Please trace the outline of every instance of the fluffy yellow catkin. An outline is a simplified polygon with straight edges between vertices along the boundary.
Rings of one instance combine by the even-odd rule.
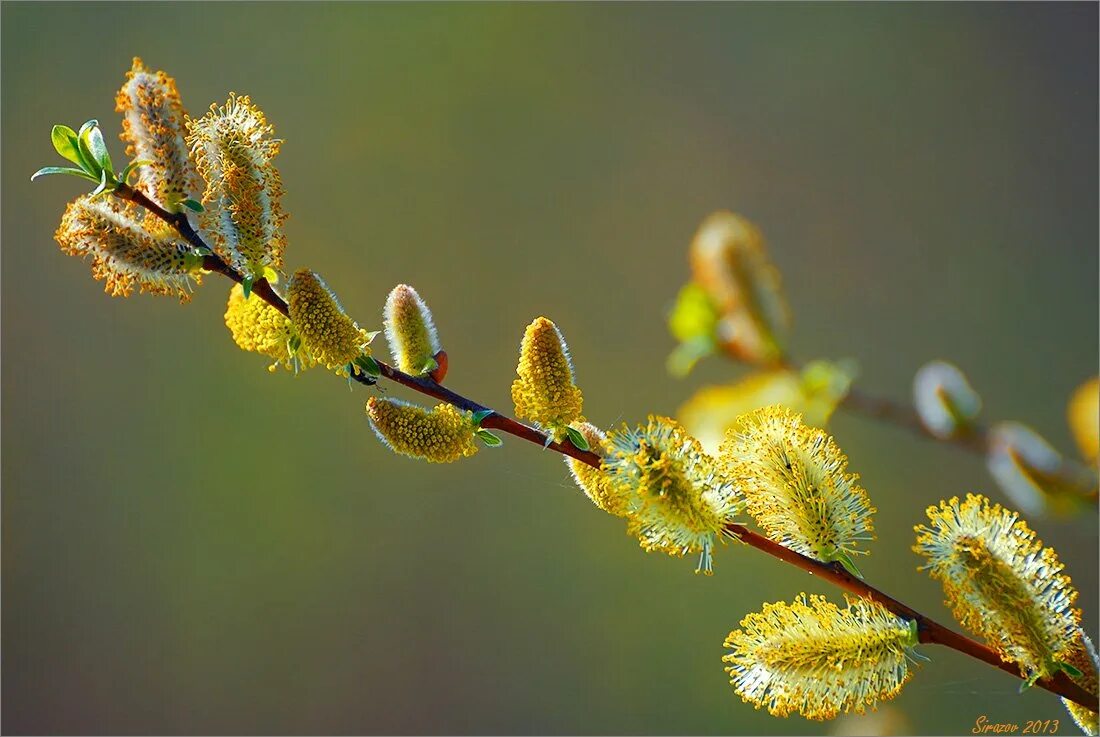
[[[1067,417],[1074,437],[1084,458],[1095,466],[1100,456],[1100,377],[1093,377],[1079,386],[1072,396],[1067,408]]]
[[[288,302],[290,317],[309,355],[320,364],[339,373],[344,373],[349,363],[362,354],[370,355],[369,343],[372,337],[359,327],[345,312],[330,289],[320,277],[308,269],[299,269],[291,278],[288,288]]]
[[[555,324],[545,317],[539,317],[526,328],[521,344],[520,355],[517,371],[518,377],[512,384],[511,392],[517,416],[537,423],[560,440],[568,424],[581,419],[583,399],[581,393],[574,383],[573,369],[565,341]]]
[[[1052,548],[1046,548],[1019,516],[979,495],[969,494],[963,503],[956,497],[926,510],[931,524],[914,528],[919,534],[913,550],[928,559],[923,568],[943,584],[947,604],[960,624],[984,638],[1004,659],[1017,663],[1030,678],[1047,677],[1059,670],[1059,662],[1069,658],[1078,634],[1080,613],[1072,606],[1078,595]]]
[[[781,290],[779,274],[767,257],[763,236],[751,222],[730,212],[721,211],[712,214],[702,223],[691,244],[690,257],[694,280],[705,289],[721,315],[718,327],[719,339],[729,351],[743,360],[756,364],[772,364],[782,356],[782,345],[789,322],[789,312]]]
[[[906,653],[916,644],[915,631],[908,622],[868,599],[847,598],[848,607],[842,610],[822,597],[801,595],[791,603],[765,604],[762,612],[748,614],[724,643],[731,652],[722,658],[735,690],[743,700],[768,709],[772,715],[783,717],[796,712],[809,719],[826,720],[851,711],[858,713],[896,696],[910,676]]]
[[[1065,660],[1082,674],[1071,678],[1089,693],[1096,693],[1098,686],[1098,670],[1100,670],[1100,660],[1092,640],[1080,629],[1076,639]],[[1086,735],[1096,736],[1100,732],[1100,715],[1068,699],[1061,699],[1073,719]]]
[[[273,163],[283,141],[273,138],[274,131],[263,114],[248,97],[231,95],[224,107],[212,106],[208,114],[201,118],[188,120],[188,140],[199,171],[207,184],[202,200],[204,211],[199,214],[200,229],[216,252],[243,275],[257,279],[263,276],[266,268],[277,270],[282,267],[286,242],[282,227],[286,217],[279,200],[284,192],[279,173]]]
[[[55,237],[63,252],[83,258],[90,257],[92,261],[92,274],[95,279],[105,281],[105,291],[113,296],[130,296],[135,286],[144,293],[178,296],[183,301],[189,300],[192,282],[199,282],[203,257],[188,245],[161,229],[154,231],[147,227],[141,214],[134,208],[114,198],[107,197],[95,198],[86,194],[68,205]]]
[[[712,459],[704,453],[700,445],[677,423],[669,418],[650,416],[646,425],[636,428],[625,426],[611,434],[606,441],[607,454],[602,466],[608,478],[606,505],[609,510],[622,513],[627,517],[629,533],[638,537],[643,548],[648,551],[662,551],[675,556],[700,554],[697,572],[712,574],[712,551],[715,539],[742,509],[743,502],[735,486],[719,473]]]
[[[241,285],[237,284],[231,288],[224,319],[234,341],[241,349],[262,354],[274,359],[268,370],[273,371],[280,366],[296,372],[302,369],[311,367],[315,363],[299,345],[300,341],[292,321],[255,294],[245,298]]]
[[[826,432],[805,425],[799,415],[779,406],[770,406],[749,413],[739,419],[737,429],[730,431],[720,450],[720,464],[728,477],[735,480],[747,500],[747,509],[771,539],[804,555],[823,561],[846,560],[846,556],[868,552],[858,547],[862,541],[873,539],[872,515],[875,511],[855,475],[847,473],[847,459]]]
[[[617,498],[611,490],[609,477],[602,468],[595,468],[569,456],[564,456],[564,460],[576,484],[595,505],[604,511],[621,516],[625,511],[617,503]],[[606,456],[606,434],[600,429],[588,422],[575,422],[572,426],[585,438],[591,451],[602,457]]]
[[[413,287],[401,283],[391,291],[387,298],[383,313],[383,326],[388,344],[399,369],[406,373],[417,375],[430,371],[435,364],[434,357],[441,349],[430,310]]]
[[[437,463],[449,463],[475,454],[478,449],[475,440],[476,427],[470,413],[461,411],[449,404],[441,403],[431,410],[394,399],[372,397],[367,402],[366,409],[371,425],[379,439],[396,453]]]
[[[123,114],[123,129],[120,137],[127,145],[126,153],[132,159],[149,161],[138,169],[138,185],[142,191],[164,207],[171,208],[184,199],[196,199],[201,196],[203,186],[190,156],[190,150],[186,140],[185,112],[174,80],[163,71],[151,72],[145,67],[140,58],[135,57],[125,82],[116,96],[116,111]]]

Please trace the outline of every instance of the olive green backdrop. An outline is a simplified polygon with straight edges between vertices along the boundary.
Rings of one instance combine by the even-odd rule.
[[[537,314],[553,317],[570,340],[589,418],[604,426],[673,411],[698,385],[733,377],[738,369],[712,360],[685,382],[666,376],[664,311],[687,274],[686,247],[698,222],[714,208],[734,208],[762,225],[793,305],[797,356],[858,357],[866,389],[906,399],[913,370],[933,356],[957,361],[984,395],[989,419],[1023,418],[1068,451],[1064,404],[1075,385],[1097,371],[1097,5],[1070,5],[700,5],[3,4],[3,729],[10,732],[814,733],[883,727],[771,719],[734,696],[721,669],[722,640],[746,612],[805,591],[840,596],[799,571],[735,545],[718,550],[714,578],[693,576],[693,562],[646,553],[572,487],[560,458],[518,441],[443,468],[392,455],[375,440],[362,411],[368,393],[316,370],[295,379],[234,348],[221,319],[229,283],[211,276],[190,305],[144,296],[114,300],[50,239],[67,200],[83,190],[78,179],[27,180],[36,167],[55,163],[49,126],[99,118],[119,160],[113,97],[134,54],[173,75],[192,114],[235,91],[253,95],[287,143],[278,162],[286,184],[288,266],[319,270],[365,327],[376,328],[386,291],[401,280],[415,285],[434,309],[456,389],[506,410],[521,330]],[[937,499],[975,489],[1004,502],[976,458],[844,415],[833,429],[879,509],[874,555],[860,563],[867,578],[936,617],[946,617],[939,586],[915,570],[912,526]],[[927,733],[967,732],[982,713],[995,722],[1068,717],[1054,698],[950,652],[925,647],[932,659],[883,715],[888,729]],[[1097,627],[1097,522],[1033,521],[1073,574],[1091,633]]]

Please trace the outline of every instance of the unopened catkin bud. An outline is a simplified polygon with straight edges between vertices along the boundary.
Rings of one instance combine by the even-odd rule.
[[[244,276],[258,279],[265,275],[265,268],[281,269],[286,242],[282,227],[286,217],[281,206],[281,198],[284,192],[279,173],[273,162],[283,141],[273,138],[274,132],[263,114],[248,97],[231,95],[224,107],[212,106],[208,114],[201,118],[188,120],[188,140],[199,171],[208,183],[202,199],[204,210],[199,216],[200,229],[218,254]]]
[[[957,497],[927,509],[930,525],[915,527],[918,536],[914,551],[928,559],[923,567],[943,584],[947,602],[958,622],[983,638],[1005,659],[1018,664],[1023,672],[1032,679],[1053,675],[1072,652],[1079,628],[1079,612],[1072,606],[1078,595],[1053,549],[1045,547],[1019,515],[978,495],[969,494],[962,503]]]
[[[574,383],[573,368],[564,338],[553,322],[544,317],[539,317],[526,328],[521,344],[519,363],[517,369],[518,378],[513,382],[511,392],[517,416],[537,423],[559,439],[569,424],[581,418],[583,398],[581,393]]]
[[[420,375],[430,372],[439,366],[436,357],[441,349],[430,310],[413,287],[401,283],[391,291],[386,301],[383,314],[385,335],[398,368],[407,374]]]
[[[726,350],[740,360],[756,364],[774,364],[782,358],[784,341],[789,324],[789,312],[781,289],[779,273],[768,258],[762,233],[751,222],[730,212],[720,211],[709,216],[698,229],[691,246],[690,257],[694,280],[705,289],[721,316],[717,328],[719,342]]]
[[[965,432],[977,417],[982,407],[981,397],[972,388],[963,372],[954,365],[944,361],[932,361],[921,367],[915,374],[913,386],[914,406],[923,425],[935,437],[947,439]]]
[[[320,364],[338,372],[344,372],[348,364],[362,354],[370,355],[370,336],[347,315],[332,292],[320,277],[308,269],[300,269],[291,278],[288,288],[288,301],[290,317],[309,355]]]
[[[126,153],[131,158],[148,162],[138,169],[138,184],[144,193],[163,206],[170,208],[182,200],[199,198],[203,190],[202,182],[191,159],[189,147],[186,140],[185,112],[174,80],[163,71],[151,72],[143,64],[140,58],[135,57],[124,84],[116,96],[116,111],[123,114],[123,129],[120,137],[127,145]]]
[[[826,720],[848,712],[860,713],[896,696],[911,675],[906,655],[917,643],[914,629],[908,622],[869,599],[847,597],[847,608],[841,609],[822,597],[802,594],[791,603],[765,604],[763,611],[747,615],[724,643],[731,652],[722,658],[736,693],[745,701],[767,709],[772,715],[783,717],[796,712],[809,719]]]
[[[1062,455],[1033,429],[1019,422],[1001,422],[990,428],[986,461],[989,473],[1015,504],[1029,514],[1072,511],[1080,501],[1081,490],[1062,476],[1061,469],[1066,468]]]
[[[394,399],[373,397],[368,400],[366,409],[372,427],[379,438],[396,453],[437,463],[449,463],[473,455],[479,449],[474,441],[477,428],[470,413],[462,411],[449,404],[441,403],[431,410]]]
[[[192,282],[199,282],[203,256],[165,229],[150,230],[141,214],[132,207],[114,198],[83,196],[69,203],[55,237],[63,252],[83,258],[91,257],[93,278],[105,281],[105,291],[113,296],[130,296],[135,286],[144,293],[178,296],[183,301],[189,300]]]

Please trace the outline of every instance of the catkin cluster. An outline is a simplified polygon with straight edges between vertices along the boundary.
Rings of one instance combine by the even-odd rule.
[[[183,301],[190,300],[191,284],[199,281],[203,256],[166,229],[152,229],[135,209],[115,199],[82,196],[68,205],[55,237],[61,248],[67,254],[91,259],[92,277],[105,282],[105,291],[113,296],[129,296],[135,287],[146,293],[178,296]]]
[[[79,168],[48,167],[37,174],[67,173],[97,183],[97,190],[70,203],[55,236],[64,252],[91,260],[92,273],[111,295],[128,295],[134,290],[187,297],[206,266],[240,281],[230,292],[223,319],[236,345],[293,371],[319,364],[370,386],[383,376],[447,401],[429,408],[375,395],[365,404],[369,423],[380,440],[397,454],[447,464],[502,442],[489,428],[504,429],[563,451],[573,480],[597,508],[622,519],[645,551],[698,556],[697,572],[712,573],[715,542],[729,535],[815,572],[859,576],[850,556],[869,553],[875,509],[833,438],[820,428],[848,391],[856,370],[843,362],[816,361],[795,369],[784,356],[789,312],[759,229],[728,211],[707,217],[691,244],[692,281],[681,292],[669,324],[680,345],[669,361],[673,372],[685,374],[698,359],[719,349],[759,369],[738,384],[703,389],[683,410],[688,426],[661,415],[605,433],[582,416],[583,399],[562,332],[542,316],[526,326],[511,392],[516,415],[545,430],[543,434],[443,389],[448,364],[428,306],[415,289],[402,283],[391,291],[383,309],[383,327],[397,368],[378,363],[369,346],[374,335],[358,327],[319,275],[303,267],[281,286],[285,246],[282,178],[273,163],[281,145],[265,116],[246,96],[234,96],[199,119],[188,119],[173,79],[135,60],[116,99],[128,155],[137,158],[117,176],[97,124],[91,120],[78,132],[56,125],[51,137],[57,152]],[[1020,516],[978,495],[928,508],[929,524],[918,526],[915,551],[926,558],[923,568],[941,582],[954,617],[1022,671],[1028,684],[1063,673],[1094,694],[1097,687],[1098,656],[1074,606],[1077,593],[1053,549],[1043,546]],[[825,719],[870,708],[895,696],[910,677],[918,642],[918,625],[878,602],[891,600],[847,576],[846,584],[872,598],[849,598],[843,609],[816,595],[768,605],[746,616],[726,640],[725,666],[736,694],[775,715]],[[987,463],[996,481],[1026,509],[1043,510],[1096,484],[1090,468],[1066,481],[1063,457],[1033,431],[1018,423],[1000,423],[989,430]],[[960,369],[940,360],[924,366],[914,379],[913,396],[920,427],[940,439],[976,438],[981,401]],[[1095,463],[1100,435],[1100,381],[1084,383],[1070,403],[1069,419],[1084,456]],[[1097,733],[1097,713],[1065,699],[1076,724],[1091,735]],[[142,202],[168,223],[147,216],[130,202]],[[196,216],[199,235],[187,227]],[[751,518],[763,535],[747,529]]]

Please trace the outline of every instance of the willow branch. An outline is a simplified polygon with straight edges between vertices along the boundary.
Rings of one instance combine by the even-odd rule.
[[[939,437],[928,431],[912,407],[884,397],[870,395],[856,388],[851,388],[840,404],[843,409],[882,422],[902,428],[927,439],[952,445],[985,458],[992,447],[993,435],[989,428],[977,423],[971,425],[958,434],[948,438]],[[1096,504],[1098,498],[1095,471],[1062,455],[1061,462],[1050,474],[1052,478],[1075,490],[1084,499]]]
[[[731,523],[724,530],[725,534],[775,558],[805,571],[856,595],[874,600],[898,616],[917,621],[919,642],[945,646],[998,668],[1018,678],[1026,678],[1016,666],[1003,660],[991,649],[934,621],[839,568],[804,556],[777,543],[741,524]],[[494,429],[573,458],[596,468],[601,467],[601,458],[593,452],[580,450],[570,443],[553,441],[548,435],[444,387],[430,378],[410,375],[378,360],[382,377],[425,395],[470,412],[491,411],[481,422],[481,428]],[[191,226],[185,212],[173,213],[161,207],[139,190],[122,183],[114,192],[116,196],[144,207],[169,224],[189,243],[206,254],[203,265],[206,270],[224,275],[238,283],[243,282],[243,277],[216,255]],[[1036,685],[1094,711],[1098,710],[1098,695],[1088,693],[1060,671],[1055,676],[1037,681]],[[252,285],[252,291],[285,315],[289,314],[288,305],[263,278]],[[371,384],[374,380],[361,374],[351,374],[360,383]],[[890,416],[886,411],[881,417]]]
[[[725,534],[773,557],[795,566],[858,596],[874,600],[899,617],[916,621],[920,643],[942,645],[998,668],[1018,678],[1024,678],[1017,666],[1000,658],[995,651],[940,624],[849,573],[839,566],[821,562],[797,553],[740,524],[728,524],[725,529]],[[1058,672],[1055,676],[1037,681],[1036,685],[1094,711],[1098,709],[1098,696],[1085,690],[1062,672]]]

